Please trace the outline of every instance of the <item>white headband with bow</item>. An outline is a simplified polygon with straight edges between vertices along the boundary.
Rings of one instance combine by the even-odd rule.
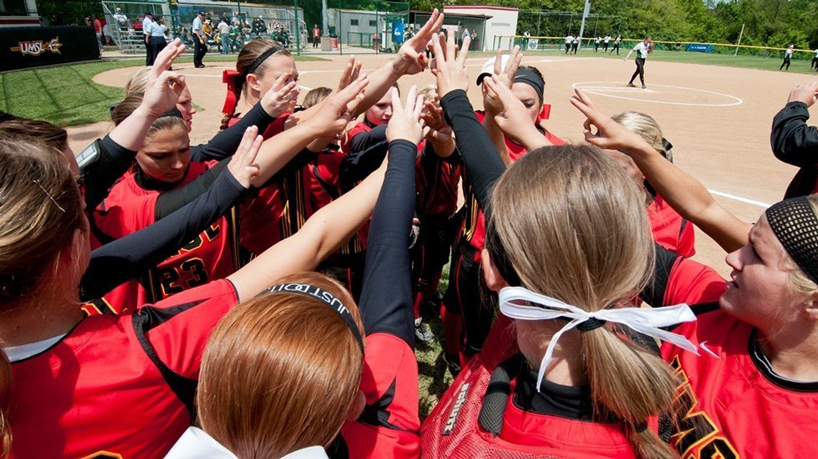
[[[551,361],[555,346],[561,335],[582,323],[592,319],[626,325],[636,331],[660,340],[669,342],[681,348],[699,355],[697,347],[684,336],[664,330],[660,328],[686,322],[696,321],[696,317],[687,304],[654,308],[645,308],[631,307],[601,310],[589,312],[551,297],[535,293],[523,287],[504,287],[499,294],[500,312],[510,318],[520,320],[548,320],[560,318],[572,319],[553,336],[540,365],[537,382],[537,388],[539,392],[547,368]]]

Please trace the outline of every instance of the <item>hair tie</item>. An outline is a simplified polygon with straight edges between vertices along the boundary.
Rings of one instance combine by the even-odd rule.
[[[225,114],[231,114],[235,113],[242,86],[242,74],[235,70],[223,70],[222,82],[227,84],[228,88],[224,105],[222,111]]]
[[[645,431],[647,429],[648,425],[646,421],[642,421],[644,422],[637,423],[633,425],[634,428],[637,433],[641,433]]]
[[[594,330],[598,328],[603,327],[606,321],[591,317],[585,321],[578,324],[576,328],[581,332],[586,332]]]
[[[320,301],[331,308],[339,315],[349,328],[356,340],[363,355],[364,347],[362,335],[350,312],[338,298],[330,292],[309,284],[299,283],[287,283],[273,286],[263,292],[259,295],[281,292],[295,293],[305,295],[311,297]]]
[[[775,204],[767,209],[765,213],[770,226],[776,236],[782,244],[785,250],[793,259],[799,268],[814,282],[818,283],[818,220],[807,197],[803,196],[785,200]]]

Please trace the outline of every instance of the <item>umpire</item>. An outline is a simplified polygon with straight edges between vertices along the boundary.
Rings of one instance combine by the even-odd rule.
[[[208,50],[207,39],[203,31],[203,26],[204,12],[199,11],[192,24],[191,31],[193,34],[195,50],[194,53],[194,64],[196,68],[201,68],[205,67],[202,60]]]
[[[797,86],[790,93],[787,104],[774,118],[771,136],[771,144],[774,155],[783,162],[801,168],[788,187],[785,198],[809,195],[818,190],[818,128],[805,124],[809,117],[808,109],[818,100],[818,81]]]
[[[150,66],[153,64],[155,56],[153,56],[153,48],[151,47],[150,40],[148,35],[150,26],[154,22],[154,18],[151,12],[146,12],[143,19],[142,23],[143,41],[145,42],[146,50],[146,66]]]

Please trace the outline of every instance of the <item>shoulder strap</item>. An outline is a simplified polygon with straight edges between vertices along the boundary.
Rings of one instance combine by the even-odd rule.
[[[520,354],[516,354],[503,362],[495,368],[491,375],[481,407],[478,419],[479,426],[484,430],[492,434],[495,438],[499,436],[502,429],[503,421],[505,410],[511,391],[511,381],[519,372],[521,365],[521,359]]]

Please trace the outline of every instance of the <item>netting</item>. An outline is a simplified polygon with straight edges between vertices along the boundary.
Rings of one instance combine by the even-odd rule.
[[[523,36],[526,32],[535,37],[564,37],[570,34],[574,36],[579,35],[582,19],[582,12],[573,12],[538,10],[521,10],[518,16],[517,35]],[[609,35],[615,38],[621,32],[622,24],[622,17],[617,15],[611,15],[589,14],[586,19],[583,37],[593,37]]]

